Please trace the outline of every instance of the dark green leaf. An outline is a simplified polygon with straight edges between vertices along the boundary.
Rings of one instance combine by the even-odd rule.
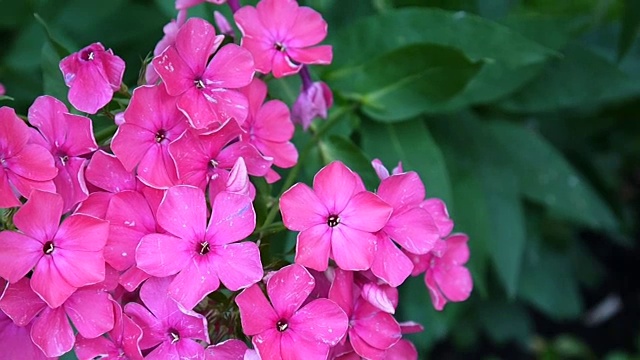
[[[542,74],[527,86],[500,104],[506,111],[523,113],[546,112],[570,108],[592,108],[613,101],[620,101],[640,93],[640,85],[634,82],[612,63],[590,50],[579,45],[572,44],[564,51],[565,57],[561,59],[553,60],[545,69]]]
[[[485,331],[495,343],[504,344],[510,341],[518,342],[525,344],[529,341],[533,328],[533,323],[525,307],[517,303],[494,300],[480,303],[478,307],[478,317]]]
[[[459,52],[451,48],[435,45],[422,44],[404,47],[385,54],[361,66],[344,69],[331,74],[326,78],[331,87],[346,96],[360,101],[366,114],[380,121],[390,122],[408,119],[437,106],[445,102],[461,90],[478,71],[481,65],[470,61]]]
[[[340,160],[352,170],[360,175],[368,189],[376,189],[379,181],[370,161],[362,151],[350,139],[340,136],[332,135],[325,139],[321,140],[318,145],[323,161],[326,163],[337,160]]]
[[[624,0],[624,10],[622,20],[622,29],[619,40],[618,49],[618,60],[621,60],[627,54],[638,37],[640,30],[640,0]]]
[[[369,121],[362,121],[362,145],[365,152],[374,158],[379,158],[389,169],[394,167],[401,160],[405,171],[416,171],[424,182],[427,190],[427,196],[441,198],[451,207],[452,198],[448,172],[442,153],[422,120],[418,119],[396,124],[380,124]]]
[[[43,27],[45,31],[49,41],[53,48],[57,52],[58,57],[63,58],[70,54],[72,52],[65,47],[62,43],[58,41],[45,21],[39,14],[33,14],[38,23]]]
[[[568,219],[573,220],[594,228],[613,230],[617,228],[617,219],[611,211],[589,184],[564,158],[554,147],[534,132],[518,125],[504,122],[493,122],[488,126],[495,139],[497,144],[503,147],[505,155],[511,163],[510,167],[519,180],[521,192],[528,198],[546,206],[553,213]]]

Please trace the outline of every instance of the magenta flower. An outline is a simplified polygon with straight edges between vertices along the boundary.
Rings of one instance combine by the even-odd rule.
[[[106,50],[101,43],[94,43],[62,59],[59,66],[64,78],[65,84],[70,88],[68,96],[69,101],[77,110],[93,114],[110,102],[114,93],[120,88],[125,68],[125,63],[121,58],[113,54],[112,49]]]
[[[24,326],[19,326],[12,322],[10,318],[1,311],[0,312],[0,349],[2,349],[2,358],[5,360],[22,360],[26,359],[33,360],[44,360],[49,359],[33,342],[30,336],[31,324]]]
[[[134,90],[131,101],[124,113],[125,123],[120,126],[113,139],[111,147],[114,153],[124,166],[126,170],[130,171],[137,167],[137,174],[142,181],[150,186],[158,188],[167,188],[177,183],[177,176],[175,166],[169,152],[169,143],[181,136],[188,126],[186,119],[175,106],[175,98],[168,95],[162,85],[138,87]]]
[[[295,130],[290,118],[290,114],[286,105],[278,100],[265,101],[267,94],[267,85],[256,77],[251,84],[241,90],[249,100],[249,114],[242,127],[247,133],[242,135],[242,139],[254,145],[263,155],[273,158],[274,165],[283,168],[293,167],[297,162],[299,153],[291,141]],[[267,181],[272,182],[278,180],[280,176],[271,169],[267,176]]]
[[[267,360],[278,359],[326,359],[331,346],[336,345],[343,337],[348,326],[347,317],[337,304],[327,299],[316,299],[302,306],[314,287],[315,280],[303,266],[292,264],[281,269],[268,279],[266,289],[270,302],[257,284],[246,289],[235,298],[239,308],[243,330],[246,335],[253,336],[252,342],[261,359]]]
[[[37,189],[48,191],[55,191],[55,186],[52,179],[56,177],[57,172],[52,155],[45,148],[40,145],[28,143],[31,136],[29,128],[16,114],[14,110],[8,107],[0,107],[0,208],[16,207],[21,205],[17,195],[18,194],[28,198],[32,190]]]
[[[430,213],[419,206],[425,197],[425,187],[416,172],[407,172],[390,176],[381,181],[377,193],[380,198],[393,207],[393,212],[388,222],[377,236],[377,246],[376,256],[371,269],[374,274],[392,286],[396,287],[403,283],[406,278],[411,275],[413,265],[411,261],[394,243],[395,242],[402,248],[412,253],[419,254],[425,254],[432,249],[436,241],[440,238],[439,231]]]
[[[35,190],[28,201],[14,215],[14,225],[22,232],[6,231],[0,232],[0,276],[12,283],[16,282],[33,269],[31,280],[31,287],[50,307],[56,308],[63,304],[78,288],[103,281],[105,277],[105,266],[103,251],[108,236],[108,222],[83,214],[77,214],[67,217],[61,224],[63,201],[61,195]]]
[[[159,55],[167,48],[175,43],[176,36],[181,26],[187,21],[187,10],[179,10],[176,19],[171,21],[163,27],[164,36],[156,45],[153,53],[154,57]],[[152,62],[148,62],[145,72],[145,79],[148,84],[154,84],[158,82],[159,76],[154,67]]]
[[[112,301],[114,316],[114,324],[113,328],[106,337],[99,337],[88,339],[79,334],[77,336],[75,348],[75,352],[79,360],[100,358],[104,356],[110,359],[125,360],[142,360],[143,358],[140,350],[139,343],[142,337],[142,329],[132,320],[128,317],[124,315],[121,307],[117,302]]]
[[[85,117],[69,114],[65,105],[60,101],[50,96],[39,96],[29,109],[28,119],[31,124],[41,132],[32,136],[31,141],[47,148],[54,157],[55,163],[58,173],[53,181],[56,186],[56,192],[62,196],[64,202],[63,213],[71,210],[74,206],[88,197],[88,192],[84,177],[84,169],[88,161],[83,156],[91,153],[98,149],[93,133],[92,123],[90,119]]]
[[[169,95],[178,97],[177,106],[185,115],[194,128],[201,129],[221,124],[231,118],[241,123],[247,116],[247,99],[236,90],[251,83],[254,73],[254,64],[251,53],[233,43],[219,48],[224,36],[216,36],[214,27],[204,19],[190,18],[179,30],[174,44],[153,60],[154,67],[163,81]],[[210,56],[215,53],[214,57],[209,61]]]
[[[398,342],[401,337],[401,328],[392,315],[375,307],[359,295],[354,283],[353,272],[336,269],[335,276],[328,298],[335,301],[345,312],[349,318],[348,338],[351,345],[357,354],[368,359],[384,359],[386,350]]]
[[[292,108],[292,119],[294,123],[301,124],[305,130],[309,127],[311,123],[316,117],[320,117],[326,119],[328,113],[328,109],[332,107],[333,103],[333,95],[329,87],[323,82],[314,82],[307,88],[301,91]]]
[[[207,205],[203,191],[195,187],[182,185],[169,188],[157,212],[157,222],[169,234],[151,234],[143,237],[136,251],[136,263],[139,268],[151,275],[161,277],[177,274],[168,289],[170,296],[187,309],[192,309],[208,294],[218,289],[221,281],[228,289],[235,291],[248,286],[262,279],[263,271],[258,246],[252,242],[239,242],[251,234],[255,227],[255,213],[249,197],[225,192],[219,193],[212,202],[212,214],[207,226]]]
[[[232,339],[210,346],[206,349],[205,356],[205,360],[246,360],[245,354],[249,351],[251,351],[244,342],[236,339]]]
[[[332,47],[328,45],[315,46],[325,38],[327,33],[327,24],[319,13],[308,7],[299,7],[296,0],[263,0],[258,3],[256,8],[249,6],[242,7],[234,15],[237,24],[243,35],[241,45],[250,51],[254,58],[256,71],[266,74],[270,72],[277,78],[297,73],[303,64],[329,64],[332,60]]]
[[[144,332],[139,346],[143,350],[154,348],[144,359],[151,360],[182,359],[204,359],[204,347],[200,345],[198,341],[209,342],[206,317],[183,308],[166,296],[172,278],[152,278],[143,284],[140,290],[140,298],[145,306],[137,303],[128,303],[123,310]]]
[[[464,234],[454,234],[443,240],[439,240],[435,250],[430,253],[423,255],[408,254],[412,259],[415,265],[412,275],[415,276],[425,271],[425,276],[424,280],[429,292],[433,304],[436,310],[442,311],[447,302],[458,302],[466,300],[469,297],[473,287],[473,281],[470,273],[464,265],[469,260],[468,236]]]
[[[313,189],[302,183],[298,183],[284,193],[279,201],[284,224],[287,228],[294,231],[301,231],[298,235],[295,262],[301,265],[320,271],[326,271],[330,255],[339,267],[346,270],[368,270],[374,259],[376,240],[375,233],[385,226],[393,209],[374,194],[366,191],[361,179],[342,163],[336,161],[326,166],[317,173],[313,181]]]

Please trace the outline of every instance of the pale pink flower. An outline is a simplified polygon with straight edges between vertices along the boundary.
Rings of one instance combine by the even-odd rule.
[[[232,117],[241,124],[247,116],[247,99],[235,89],[248,85],[254,76],[254,63],[251,54],[246,50],[234,44],[229,44],[220,48],[224,35],[216,36],[214,27],[204,19],[190,18],[178,31],[174,45],[169,47],[153,60],[154,67],[163,81],[169,95],[178,97],[177,106],[185,115],[194,128],[203,129],[211,126],[215,128]],[[209,62],[210,55],[215,54]]]
[[[261,0],[256,7],[246,6],[239,9],[234,15],[235,20],[243,35],[241,45],[252,53],[255,61],[256,71],[266,74],[270,72],[277,78],[297,73],[303,64],[329,64],[332,60],[332,47],[328,45],[315,46],[327,36],[327,24],[319,13],[308,7],[300,7],[296,0]]]
[[[89,118],[68,113],[66,106],[60,101],[50,96],[39,96],[29,109],[28,117],[30,123],[40,131],[32,136],[31,141],[47,148],[54,158],[58,174],[53,180],[56,187],[56,192],[62,196],[64,202],[63,213],[71,210],[74,206],[88,197],[88,190],[85,183],[84,170],[88,160],[84,157],[99,148],[94,138],[92,123]]]
[[[125,170],[130,171],[137,167],[138,177],[147,185],[158,188],[167,188],[176,184],[177,180],[175,165],[169,153],[169,144],[180,136],[189,127],[186,119],[176,107],[176,99],[168,94],[163,85],[143,86],[134,89],[131,101],[124,113],[125,123],[119,126],[118,130],[114,136],[111,147],[114,153],[124,166]]]
[[[249,102],[249,115],[241,127],[247,132],[241,136],[243,140],[252,144],[265,156],[273,158],[273,164],[282,168],[291,168],[297,163],[298,157],[297,149],[291,142],[295,129],[291,120],[289,110],[283,102],[276,100],[265,101],[267,94],[267,86],[262,80],[255,78],[250,85],[242,89]],[[281,177],[271,169],[267,175],[268,182],[274,182]]]
[[[469,270],[464,266],[469,259],[468,236],[464,234],[453,234],[443,240],[439,240],[435,250],[430,253],[423,255],[408,254],[411,258],[415,265],[412,275],[415,276],[425,271],[425,276],[424,280],[429,292],[433,304],[436,310],[442,311],[447,302],[458,302],[466,300],[469,297],[473,287],[473,282]]]
[[[55,191],[55,186],[52,180],[56,177],[57,172],[52,155],[42,145],[30,144],[31,133],[29,127],[16,114],[14,110],[8,107],[0,107],[0,208],[16,207],[21,205],[18,194],[28,198],[32,190],[37,189],[48,191]]]
[[[106,50],[101,43],[94,43],[62,59],[59,66],[64,78],[65,84],[70,88],[68,96],[69,101],[77,110],[93,114],[110,102],[114,93],[120,89],[125,68],[125,63],[121,58],[113,54],[112,49]]]
[[[139,345],[142,350],[153,349],[144,359],[151,360],[184,359],[204,359],[204,348],[198,341],[210,342],[207,330],[207,321],[205,317],[192,311],[187,310],[181,307],[167,295],[169,285],[172,278],[151,278],[144,283],[140,290],[140,298],[144,304],[128,303],[123,310],[143,330],[143,335]]]
[[[309,127],[311,123],[316,117],[320,117],[326,120],[328,113],[328,109],[332,107],[333,103],[333,94],[330,88],[323,82],[314,82],[307,88],[301,91],[292,108],[292,119],[294,123],[301,124],[305,130]]]
[[[158,224],[169,234],[151,234],[143,237],[136,251],[136,262],[138,267],[150,275],[161,277],[177,274],[168,289],[169,295],[185,308],[192,309],[208,294],[218,289],[221,281],[229,290],[235,291],[253,284],[262,278],[263,272],[258,246],[252,242],[238,242],[251,234],[255,227],[255,214],[250,197],[224,192],[219,193],[212,201],[212,213],[207,226],[207,206],[203,190],[190,186],[181,185],[169,188],[158,210],[157,217]]]
[[[336,161],[321,169],[314,178],[313,189],[303,183],[298,183],[284,193],[280,200],[280,208],[285,226],[292,231],[301,231],[298,235],[295,262],[318,271],[327,269],[329,257],[334,259],[338,267],[347,270],[368,270],[374,260],[376,241],[375,233],[385,226],[393,209],[374,194],[367,192],[360,177],[340,162]]]
[[[31,280],[31,287],[50,307],[55,308],[63,304],[78,288],[103,281],[105,277],[105,266],[103,251],[108,233],[108,222],[83,214],[70,215],[61,224],[63,202],[60,195],[35,190],[28,201],[16,212],[13,221],[20,232],[8,231],[0,232],[0,276],[12,283],[16,282],[33,269]]]
[[[331,346],[336,345],[343,337],[348,326],[347,317],[337,304],[327,299],[316,299],[302,306],[314,287],[315,282],[310,273],[301,265],[293,264],[280,269],[267,280],[266,289],[269,301],[257,284],[246,289],[235,298],[239,308],[243,330],[246,335],[252,336],[252,342],[260,357],[265,360],[278,359],[326,359]]]

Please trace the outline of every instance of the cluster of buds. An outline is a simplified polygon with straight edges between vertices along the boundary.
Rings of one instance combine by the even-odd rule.
[[[394,316],[399,300],[397,289],[409,276],[423,274],[434,305],[440,311],[448,301],[464,301],[472,291],[472,278],[464,266],[469,256],[466,235],[452,234],[453,224],[442,200],[427,198],[423,183],[415,172],[404,172],[400,166],[389,173],[377,159],[372,164],[381,179],[376,192],[367,191],[359,176],[338,160],[317,172],[312,188],[300,182],[284,192],[274,207],[279,206],[285,228],[298,233],[294,264],[266,267],[261,258],[261,237],[257,236],[254,204],[258,191],[250,176],[273,183],[281,179],[277,169],[298,166],[298,151],[291,141],[298,122],[305,131],[314,117],[326,117],[334,99],[326,83],[313,82],[308,66],[330,64],[332,47],[318,44],[326,37],[327,25],[319,13],[292,0],[261,0],[256,7],[240,5],[238,1],[227,1],[241,34],[238,45],[232,27],[218,12],[215,18],[222,35],[206,19],[187,18],[186,9],[205,0],[176,0],[177,19],[168,24],[144,75],[147,83],[134,89],[124,110],[113,114],[118,131],[102,145],[96,141],[90,117],[73,114],[61,101],[50,96],[37,97],[24,121],[9,107],[0,108],[0,324],[2,359],[50,359],[74,351],[79,359],[417,359],[416,349],[402,334],[422,331],[420,324],[397,321]],[[117,92],[128,91],[122,85],[125,62],[97,42],[61,60],[60,69],[69,88],[68,101],[78,110],[92,115],[104,110]],[[267,100],[266,74],[278,78],[299,74],[303,85],[292,110],[280,100]],[[226,1],[206,0],[220,5]]]

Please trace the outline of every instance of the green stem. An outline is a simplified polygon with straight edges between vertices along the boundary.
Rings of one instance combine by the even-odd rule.
[[[329,118],[322,125],[305,146],[301,152],[297,164],[291,170],[283,183],[281,190],[277,198],[280,198],[284,192],[290,188],[295,182],[308,155],[324,134],[326,134],[338,121],[344,114],[355,108],[355,105],[337,107],[329,116]],[[264,231],[275,219],[279,211],[279,203],[275,202],[267,215],[263,224],[258,231],[261,235]]]

